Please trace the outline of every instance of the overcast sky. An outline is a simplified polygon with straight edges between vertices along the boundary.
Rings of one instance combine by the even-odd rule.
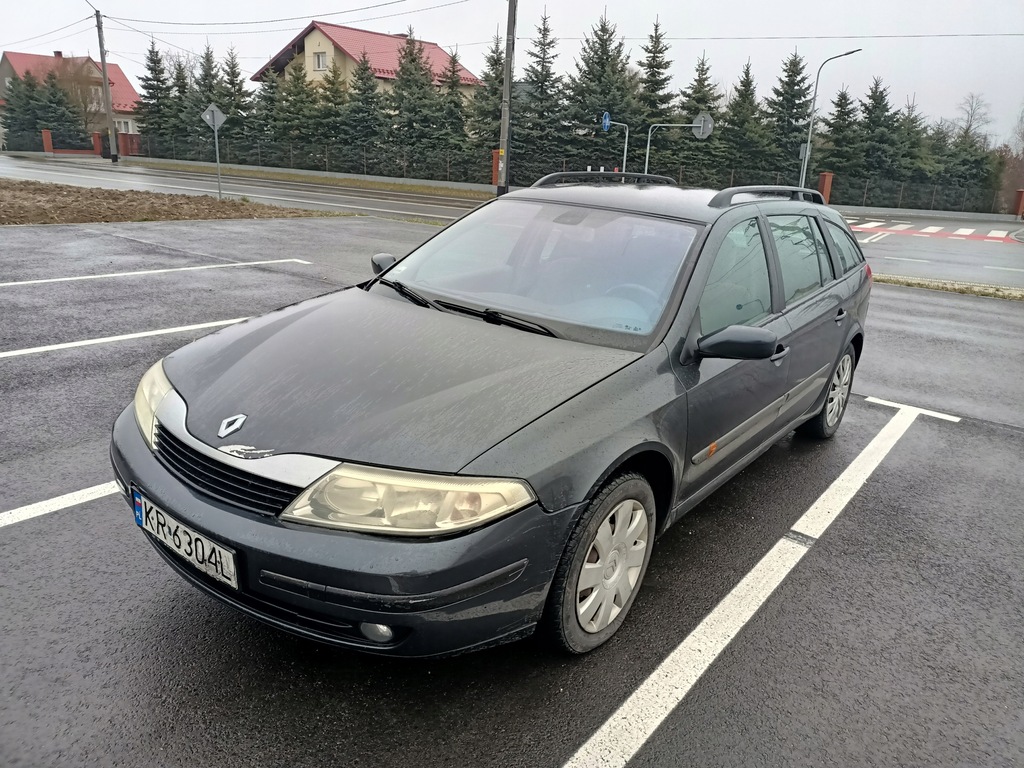
[[[668,38],[733,38],[671,41],[673,88],[683,88],[691,78],[695,60],[706,51],[715,78],[725,90],[734,82],[747,58],[752,61],[760,95],[766,95],[778,75],[782,59],[795,49],[807,58],[812,74],[822,59],[860,46],[864,52],[828,64],[822,72],[820,110],[829,108],[828,102],[843,83],[860,97],[877,74],[890,86],[891,101],[899,108],[911,97],[929,118],[955,117],[958,103],[969,91],[984,94],[993,120],[988,129],[996,141],[1006,140],[1024,104],[1024,0],[874,0],[810,2],[747,0],[696,1],[616,0],[595,3],[582,0],[520,0],[516,55],[517,73],[521,73],[533,31],[546,6],[560,44],[558,64],[561,71],[571,71],[582,40],[605,7],[635,61],[657,15]],[[105,16],[144,20],[124,22],[184,49],[199,51],[208,40],[219,56],[234,44],[248,73],[255,71],[313,18],[384,32],[401,32],[412,23],[418,37],[458,50],[466,67],[479,75],[488,39],[504,29],[508,5],[500,0],[340,0],[333,6],[326,0],[291,0],[285,3],[262,0],[178,0],[172,3],[143,3],[136,0],[94,0]],[[17,42],[84,18],[92,11],[84,0],[51,0],[24,5],[18,14],[5,14],[0,30],[0,48],[39,53],[98,54],[95,27],[87,21],[33,41]],[[106,21],[107,45],[112,57],[137,82],[149,37]],[[1018,33],[1018,37],[887,38],[878,36],[937,34],[962,35],[970,33]],[[181,22],[232,22],[224,26],[191,27],[154,24],[149,20]],[[294,16],[302,19],[258,26],[238,23]],[[780,38],[769,40],[738,40],[750,36]],[[836,38],[840,36],[874,36],[870,39]],[[331,12],[378,6],[341,14]],[[161,49],[174,50],[158,40]]]

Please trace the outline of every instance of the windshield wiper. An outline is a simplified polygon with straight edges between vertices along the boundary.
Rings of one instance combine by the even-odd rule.
[[[377,282],[390,288],[406,299],[418,305],[431,308],[443,312],[449,311],[436,302],[420,294],[403,283],[398,281],[391,280],[384,278],[378,278]]]
[[[440,308],[453,310],[481,318],[486,322],[497,325],[503,325],[516,328],[525,331],[558,338],[557,334],[549,328],[535,321],[522,318],[493,309],[477,309],[445,301],[439,301]]]

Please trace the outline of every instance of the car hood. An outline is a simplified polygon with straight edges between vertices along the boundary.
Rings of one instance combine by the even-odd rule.
[[[302,453],[377,465],[455,473],[486,450],[561,403],[641,356],[636,353],[552,338],[455,314],[444,313],[354,288],[294,305],[214,333],[167,356],[164,365],[168,377],[187,404],[187,431],[215,448],[229,446],[242,457]],[[222,439],[217,434],[222,421],[238,414],[246,414],[242,428]]]

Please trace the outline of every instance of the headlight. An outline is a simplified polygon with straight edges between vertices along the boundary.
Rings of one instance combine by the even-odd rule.
[[[174,389],[164,373],[162,361],[158,361],[142,377],[135,393],[134,404],[135,417],[144,438],[152,450],[154,446],[155,414],[160,404],[166,395]]]
[[[526,483],[516,480],[434,475],[345,464],[340,464],[301,493],[281,515],[282,519],[327,527],[408,536],[436,535],[474,527],[512,512],[534,501],[536,497]]]

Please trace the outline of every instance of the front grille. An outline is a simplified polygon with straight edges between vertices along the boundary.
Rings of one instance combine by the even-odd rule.
[[[156,455],[164,466],[186,484],[215,499],[237,507],[262,514],[280,514],[303,489],[252,474],[216,460],[196,450],[157,424],[155,437]]]

